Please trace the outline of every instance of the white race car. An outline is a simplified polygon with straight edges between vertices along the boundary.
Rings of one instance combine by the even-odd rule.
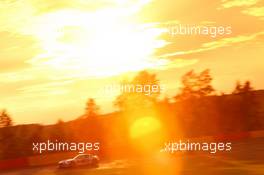
[[[99,165],[99,159],[97,155],[87,154],[80,154],[74,157],[75,158],[63,160],[58,163],[59,164],[59,168],[68,168],[81,166],[98,167]]]

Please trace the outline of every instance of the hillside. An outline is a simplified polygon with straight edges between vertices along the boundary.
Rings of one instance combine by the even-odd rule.
[[[156,117],[162,125],[168,138],[183,137],[190,137],[214,135],[252,131],[264,129],[264,90],[259,90],[246,93],[233,95],[211,96],[198,99],[187,100],[179,102],[170,103],[166,102],[160,102],[156,104],[155,111]],[[131,140],[129,136],[129,130],[131,126],[131,121],[124,112],[117,112],[99,116],[89,117],[75,120],[67,122],[63,122],[52,125],[40,125],[36,124],[26,125],[19,125],[0,129],[0,159],[3,159],[34,155],[32,148],[32,143],[40,142],[44,142],[48,140],[68,142],[99,142],[102,146],[100,154],[106,157],[105,150],[111,150],[111,154],[122,152],[123,147],[129,149]],[[141,114],[136,118],[144,117],[145,114]]]

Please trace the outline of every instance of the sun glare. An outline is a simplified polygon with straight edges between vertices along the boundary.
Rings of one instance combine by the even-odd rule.
[[[127,14],[123,15],[111,10],[105,10],[89,13],[81,11],[66,10],[62,10],[46,14],[39,17],[33,28],[35,36],[39,39],[42,46],[43,52],[31,60],[30,63],[36,66],[44,66],[54,70],[64,71],[70,72],[80,77],[93,76],[109,76],[131,71],[136,71],[148,68],[154,68],[165,63],[154,58],[155,49],[162,47],[167,43],[159,38],[164,30],[138,24],[127,19]]]
[[[156,119],[152,117],[144,117],[135,121],[132,125],[130,129],[130,132],[131,138],[135,138],[134,139],[146,136],[146,135],[151,134],[160,130],[161,129],[161,125],[159,121]]]

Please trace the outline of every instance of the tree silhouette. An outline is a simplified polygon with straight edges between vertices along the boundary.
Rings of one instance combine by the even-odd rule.
[[[237,94],[241,92],[242,90],[243,89],[241,84],[240,81],[237,81],[236,84],[234,91],[232,92],[233,94]]]
[[[52,140],[56,140],[56,139],[60,140],[64,140],[66,138],[65,127],[65,123],[62,119],[58,119],[57,123],[54,126],[51,132],[50,139]]]
[[[181,88],[181,92],[176,96],[175,97],[176,100],[183,100],[191,98],[199,98],[205,96],[210,95],[214,90],[211,84],[212,78],[210,74],[210,70],[208,69],[205,70],[201,72],[202,73],[197,74],[192,70],[188,72],[184,75],[182,76],[182,80],[181,80],[183,87]]]
[[[64,121],[60,118],[58,119],[56,124],[59,125],[65,124],[64,123]]]
[[[93,98],[89,98],[86,104],[86,117],[97,116],[99,111],[99,107],[98,106]]]
[[[238,82],[237,80],[236,85],[234,91],[232,93],[234,94],[245,93],[249,92],[253,90],[253,88],[250,81],[247,80],[242,86],[239,80]]]
[[[145,95],[143,91],[142,93],[136,92],[121,92],[121,93],[116,99],[114,103],[115,106],[122,110],[126,110],[138,108],[144,108],[144,106],[148,106],[153,104],[157,99],[160,94],[160,86],[155,74],[152,74],[146,71],[141,71],[131,80],[133,81],[123,81],[120,86],[130,85],[136,87],[136,86],[140,86],[151,85],[151,86],[155,85],[159,88],[158,92],[153,93],[152,91],[150,95]]]
[[[246,81],[244,84],[243,90],[244,92],[248,92],[253,90],[253,86],[252,88],[251,83],[250,81]]]
[[[2,111],[0,115],[0,127],[6,127],[14,125],[13,124],[12,120],[10,116],[5,109],[3,110]]]

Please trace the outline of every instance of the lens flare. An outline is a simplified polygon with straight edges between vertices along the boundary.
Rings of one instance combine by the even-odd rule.
[[[134,139],[146,136],[147,135],[157,131],[161,129],[161,125],[159,121],[153,117],[145,117],[137,120],[133,123],[130,129],[130,134],[131,138],[135,138]]]

